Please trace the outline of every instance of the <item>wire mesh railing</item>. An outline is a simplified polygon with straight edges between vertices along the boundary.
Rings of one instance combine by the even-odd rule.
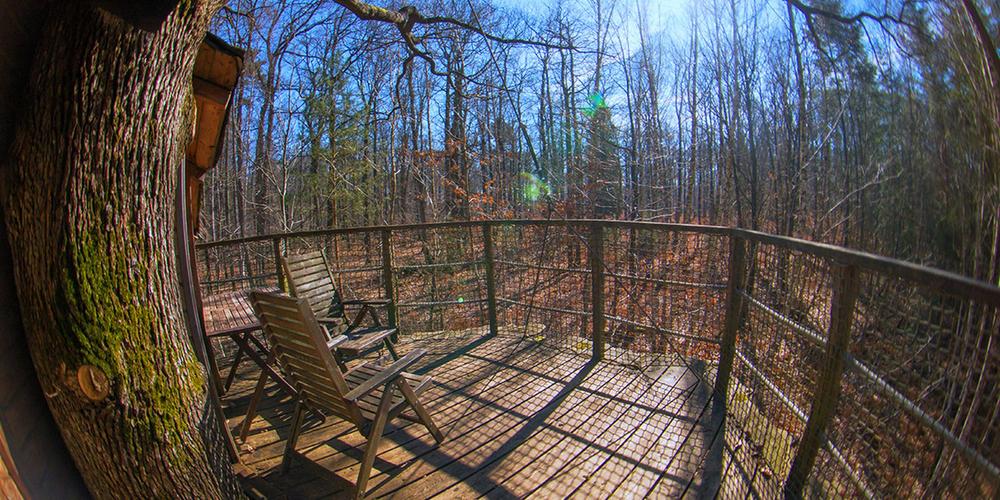
[[[717,358],[728,263],[728,238],[724,235],[682,226],[662,227],[611,222],[603,231],[603,273],[605,277],[605,315],[607,323],[608,358],[646,368],[677,363],[663,357],[673,355],[713,360]]]
[[[495,259],[494,264],[497,288],[496,295],[499,323],[510,325],[522,332],[530,341],[541,342],[582,353],[589,353],[593,350],[590,275],[588,264],[587,227],[576,224],[557,225],[541,224],[502,224],[492,227]]]
[[[1000,291],[994,286],[931,269],[853,251],[736,229],[733,237],[743,241],[747,265],[734,293],[741,299],[735,342],[734,382],[729,391],[729,415],[758,412],[767,428],[757,440],[758,460],[774,470],[777,481],[770,485],[794,496],[827,497],[995,497],[1000,487],[996,464],[1000,461],[1000,398],[998,394]],[[738,428],[741,419],[735,416],[732,423]]]
[[[438,336],[479,327],[483,334],[518,334],[523,340],[631,366],[645,373],[651,385],[670,367],[690,368],[708,389],[718,431],[705,447],[724,450],[721,462],[700,472],[720,496],[866,497],[906,495],[988,497],[998,495],[1000,451],[1000,289],[948,273],[839,248],[745,230],[708,226],[589,220],[499,220],[343,229],[272,235],[199,245],[196,252],[205,308],[219,297],[237,295],[254,287],[280,287],[284,278],[275,263],[279,254],[324,249],[343,297],[389,299],[390,319],[404,335],[424,331]]]
[[[842,449],[843,460],[853,465],[866,489],[890,496],[911,496],[983,498],[997,496],[997,464],[1000,460],[1000,404],[997,332],[1000,327],[1000,307],[942,293],[939,289],[875,269],[863,269],[860,274],[860,293],[852,319],[852,329],[841,395],[827,434]],[[833,457],[825,456],[813,476],[818,477]]]
[[[486,324],[486,282],[482,231],[476,226],[458,226],[393,232],[391,236],[392,256],[392,285],[395,289],[401,332],[462,330]]]

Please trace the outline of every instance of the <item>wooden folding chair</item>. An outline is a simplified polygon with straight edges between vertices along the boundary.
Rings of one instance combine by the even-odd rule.
[[[294,297],[304,298],[318,320],[325,328],[330,339],[340,335],[346,335],[348,340],[339,344],[336,351],[336,358],[342,370],[346,370],[346,361],[356,358],[385,346],[391,356],[395,359],[399,358],[393,346],[393,341],[399,331],[392,325],[383,327],[374,307],[389,305],[387,300],[355,300],[343,301],[334,283],[333,275],[324,251],[316,250],[303,253],[287,255],[281,258],[281,264],[288,283],[289,293]],[[361,306],[353,320],[349,321],[346,314],[346,306]],[[372,320],[372,326],[362,327],[361,324],[367,314]]]
[[[343,301],[334,283],[333,276],[324,253],[318,250],[280,257],[280,265],[287,280],[289,291],[292,296],[305,299],[315,316],[322,326],[328,341],[341,335],[347,338],[333,347],[335,359],[342,371],[348,371],[347,362],[375,351],[384,346],[393,359],[400,359],[393,345],[393,340],[399,331],[393,326],[383,326],[374,307],[389,305],[387,300],[355,300]],[[246,441],[258,406],[264,394],[269,376],[266,370],[262,370],[259,377],[240,431],[240,439]],[[346,306],[361,306],[353,320],[347,321]],[[371,325],[361,326],[366,316],[371,318]]]
[[[387,423],[397,416],[424,424],[438,443],[443,442],[443,436],[419,400],[419,395],[430,386],[431,377],[414,375],[403,371],[426,353],[423,349],[416,349],[388,366],[367,362],[343,373],[329,349],[348,340],[344,335],[329,341],[306,300],[273,293],[251,292],[251,302],[271,345],[277,362],[287,379],[297,390],[291,433],[286,445],[281,471],[287,471],[303,422],[303,411],[306,406],[344,419],[354,424],[367,441],[356,485],[356,499],[363,496],[381,437]],[[412,409],[416,415],[401,413],[408,408]]]

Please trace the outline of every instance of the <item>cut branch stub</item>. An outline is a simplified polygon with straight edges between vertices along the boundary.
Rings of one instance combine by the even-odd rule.
[[[87,397],[93,401],[102,401],[109,395],[110,389],[109,380],[103,371],[99,368],[92,365],[81,365],[77,371],[77,380],[82,391]]]

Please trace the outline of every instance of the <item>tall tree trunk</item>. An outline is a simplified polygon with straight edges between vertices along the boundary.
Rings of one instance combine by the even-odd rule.
[[[265,80],[262,85],[262,106],[258,115],[256,131],[255,150],[253,162],[253,186],[254,230],[257,235],[267,234],[271,229],[271,217],[269,213],[271,196],[268,187],[272,173],[272,149],[274,114],[277,74],[280,70],[278,66],[278,56],[273,55],[268,47],[265,53],[268,61]]]
[[[213,2],[183,2],[154,33],[144,32],[86,2],[54,3],[37,50],[23,110],[6,163],[10,177],[0,182],[21,308],[33,361],[55,420],[88,488],[96,497],[226,497],[240,494],[227,459],[219,425],[207,405],[207,377],[193,350],[181,309],[174,240],[174,202],[193,106],[190,91],[194,57],[217,5]]]
[[[459,220],[469,219],[468,202],[468,176],[467,143],[465,126],[466,116],[465,76],[464,71],[465,64],[464,41],[454,41],[449,65],[450,103],[450,107],[446,108],[446,115],[450,115],[450,121],[446,122],[445,161],[445,174],[447,181],[445,194],[447,217]]]
[[[690,144],[689,167],[687,182],[687,206],[688,210],[686,222],[690,222],[695,215],[696,206],[694,202],[694,194],[698,164],[698,116],[697,112],[698,104],[698,70],[699,40],[698,36],[697,15],[692,20],[692,45],[691,49],[692,67],[689,91],[690,133]]]

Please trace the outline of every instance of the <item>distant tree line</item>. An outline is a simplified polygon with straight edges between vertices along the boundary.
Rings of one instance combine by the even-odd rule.
[[[1000,206],[998,82],[994,41],[998,8],[973,2],[886,2],[871,10],[852,10],[839,0],[717,0],[690,3],[671,30],[652,32],[646,0],[557,0],[534,15],[504,8],[487,0],[433,0],[414,3],[416,11],[460,22],[418,25],[403,35],[391,24],[363,20],[337,3],[315,0],[233,0],[215,17],[214,30],[233,44],[248,49],[246,70],[236,98],[222,160],[206,183],[203,239],[217,239],[288,230],[472,218],[531,217],[594,217],[736,225],[859,248],[947,268],[997,283]]]

